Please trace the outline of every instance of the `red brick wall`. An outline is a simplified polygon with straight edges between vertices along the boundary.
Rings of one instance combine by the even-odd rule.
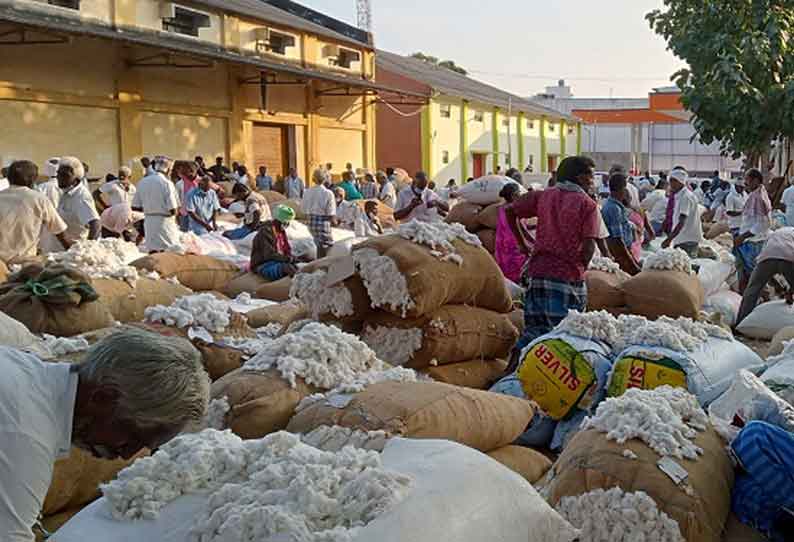
[[[377,141],[376,146],[378,168],[384,170],[388,167],[403,168],[411,175],[422,169],[421,120],[421,113],[406,118],[396,113],[386,105],[379,103],[377,107],[376,132]],[[376,81],[380,84],[399,89],[427,94],[431,94],[431,88],[425,84],[385,70],[378,67],[376,73]],[[398,100],[390,98],[390,102],[393,107],[405,113],[413,113],[422,108],[418,105],[400,105]],[[416,104],[418,100],[407,98],[405,100]]]

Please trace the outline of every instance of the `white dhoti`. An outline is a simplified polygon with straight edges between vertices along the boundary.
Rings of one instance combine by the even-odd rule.
[[[180,251],[181,247],[180,236],[180,232],[174,216],[152,215],[145,215],[144,225],[145,231],[145,249],[147,252]]]

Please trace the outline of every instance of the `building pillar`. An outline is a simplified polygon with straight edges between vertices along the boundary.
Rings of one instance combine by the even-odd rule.
[[[363,111],[364,115],[365,131],[363,135],[364,139],[364,168],[375,170],[377,165],[376,150],[376,101],[365,94],[362,98],[363,102]]]
[[[560,123],[560,154],[559,158],[561,162],[566,156],[567,154],[567,124],[563,119]]]
[[[492,170],[495,174],[499,165],[500,145],[499,129],[500,125],[500,112],[499,108],[494,108],[492,116]]]
[[[576,154],[581,156],[582,150],[582,123],[577,123],[576,128]]]
[[[144,154],[143,139],[143,113],[138,106],[142,99],[140,87],[141,83],[139,73],[126,66],[125,59],[121,59],[116,84],[117,96],[119,104],[118,114],[119,132],[119,155],[120,163],[131,167],[133,171],[133,178],[143,178],[144,170],[140,163],[140,159]]]
[[[433,154],[433,121],[432,117],[433,101],[422,107],[421,122],[422,160],[422,168],[430,180],[434,177],[433,164],[434,166]]]
[[[305,87],[306,97],[306,112],[308,123],[306,127],[306,136],[305,165],[308,177],[315,167],[320,166],[319,147],[319,117],[316,112],[318,99],[316,93],[316,88],[317,82],[314,80],[309,80]]]
[[[544,115],[540,120],[539,130],[540,132],[540,165],[539,172],[544,173],[548,172],[548,159],[547,152],[546,129],[546,125],[547,121]]]
[[[242,47],[240,30],[239,25],[239,20],[237,17],[226,14],[221,14],[221,37],[222,43],[225,48],[239,51]]]
[[[245,142],[244,123],[245,112],[243,87],[240,83],[238,75],[238,69],[230,65],[228,69],[228,84],[229,101],[231,105],[231,114],[227,121],[227,157],[229,162],[249,163],[246,156]]]
[[[517,123],[517,144],[518,162],[517,167],[522,173],[526,167],[524,135],[525,117],[525,113],[519,111]]]
[[[469,116],[469,102],[466,100],[462,100],[461,105],[460,139],[461,180],[460,185],[464,184],[469,177],[469,160],[470,156],[469,147],[469,134],[468,130]]]

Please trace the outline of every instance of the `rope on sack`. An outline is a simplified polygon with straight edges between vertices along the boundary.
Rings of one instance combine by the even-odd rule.
[[[32,293],[34,297],[40,298],[47,297],[50,293],[50,289],[44,284],[30,279],[25,283],[24,288]]]

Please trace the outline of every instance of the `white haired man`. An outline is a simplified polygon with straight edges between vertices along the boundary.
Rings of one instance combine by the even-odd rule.
[[[2,451],[0,455],[0,539],[4,542],[32,542],[34,538],[32,531],[50,484],[55,460],[68,454],[72,446],[82,448],[97,457],[109,459],[130,458],[144,448],[156,449],[187,428],[197,424],[206,413],[209,395],[209,379],[203,367],[200,354],[188,341],[135,329],[116,332],[93,347],[82,364],[46,363],[34,356],[8,347],[0,347],[0,367],[6,377],[0,383],[0,431],[2,435]]]
[[[672,246],[683,250],[692,258],[697,258],[699,246],[704,240],[698,201],[693,192],[687,187],[688,173],[680,168],[675,168],[669,175],[671,191],[674,195],[674,206],[672,218],[672,230],[663,243],[661,248],[668,248]]]
[[[180,246],[180,232],[175,218],[180,205],[175,185],[168,177],[173,162],[168,158],[163,156],[157,156],[153,163],[154,173],[141,180],[138,184],[137,191],[133,199],[132,210],[144,213],[145,250],[150,253],[163,252]]]
[[[58,212],[68,227],[65,235],[67,242],[67,249],[75,242],[86,239],[95,240],[100,238],[101,229],[100,218],[91,194],[83,180],[85,176],[85,169],[81,161],[73,157],[62,157],[60,161],[57,174],[58,184],[62,194],[58,208]]]
[[[136,188],[131,182],[132,172],[130,168],[126,166],[121,166],[119,170],[117,179],[106,182],[97,189],[107,208],[124,203],[131,204],[136,192]]]

